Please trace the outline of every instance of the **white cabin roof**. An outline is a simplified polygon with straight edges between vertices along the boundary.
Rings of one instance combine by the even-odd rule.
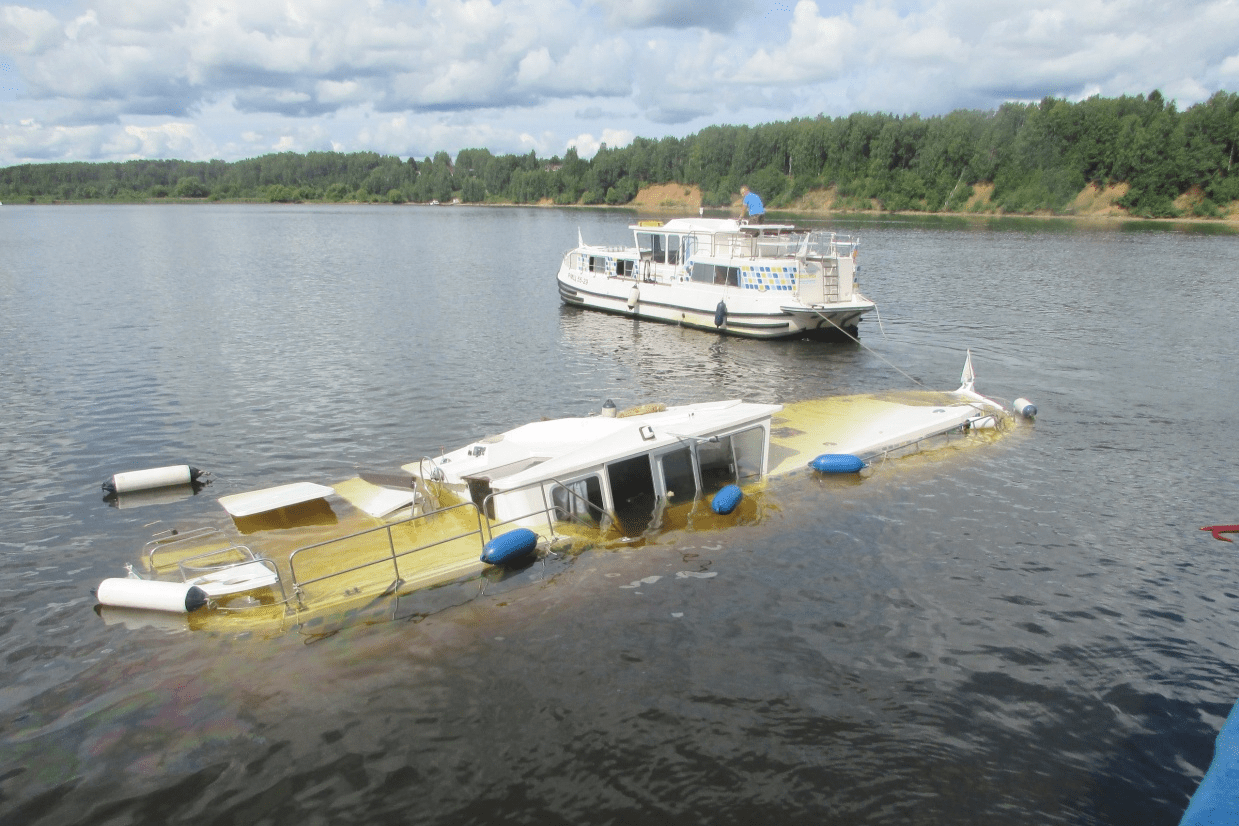
[[[685,234],[694,232],[717,233],[737,233],[743,231],[754,233],[762,233],[794,231],[794,225],[767,224],[742,224],[736,219],[729,219],[694,217],[670,219],[659,226],[637,224],[629,226],[633,231],[654,232],[672,232]]]
[[[729,400],[671,407],[663,411],[621,418],[596,416],[563,418],[526,424],[497,436],[484,438],[434,461],[451,479],[488,478],[494,491],[515,489],[544,479],[573,475],[608,462],[649,452],[683,440],[689,441],[732,430],[767,419],[783,406]]]

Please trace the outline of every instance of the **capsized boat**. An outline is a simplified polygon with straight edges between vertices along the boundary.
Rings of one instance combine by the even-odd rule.
[[[406,593],[478,574],[489,565],[524,564],[557,543],[622,541],[658,533],[665,515],[726,495],[728,514],[746,490],[771,477],[798,472],[855,472],[880,458],[897,455],[936,438],[1000,431],[1014,418],[1000,403],[976,392],[969,353],[959,389],[948,393],[923,392],[884,397],[870,395],[781,404],[729,400],[670,406],[655,403],[617,412],[612,404],[595,414],[534,422],[479,439],[456,450],[404,465],[402,474],[348,480],[329,486],[305,481],[220,497],[220,504],[233,520],[231,531],[214,525],[159,535],[143,549],[146,572],[103,581],[97,592],[102,607],[299,622],[376,596]],[[1030,402],[1019,398],[1011,409],[1029,419],[1036,413]]]
[[[564,255],[557,277],[561,300],[565,304],[757,339],[856,337],[861,317],[875,309],[875,303],[859,292],[858,238],[821,230],[805,231],[783,224],[748,224],[738,220],[697,217],[658,221],[642,221],[632,226],[634,245],[629,247],[586,244],[578,235],[578,246]]]

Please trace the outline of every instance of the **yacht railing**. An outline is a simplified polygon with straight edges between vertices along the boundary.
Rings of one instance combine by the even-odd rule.
[[[490,525],[491,533],[496,528],[534,517],[545,518],[549,532],[552,537],[556,535],[555,526],[556,521],[555,514],[561,510],[547,500],[547,489],[544,485],[548,482],[562,490],[573,500],[583,504],[587,512],[596,511],[598,515],[598,524],[602,525],[609,515],[606,511],[575,492],[567,485],[557,479],[551,478],[528,483],[518,487],[489,494],[484,501],[482,511],[489,514],[496,513],[494,506],[494,496],[508,494],[538,487],[543,507],[502,520],[492,520]],[[564,513],[565,518],[559,521],[572,522],[594,528],[575,511],[571,513]]]
[[[143,546],[143,553],[147,558],[148,569],[154,571],[163,566],[174,564],[174,562],[156,563],[156,555],[162,552],[181,550],[186,546],[197,548],[206,542],[215,541],[220,542],[220,547],[208,552],[213,553],[224,552],[239,547],[217,527],[201,527],[181,532],[174,529],[157,534]]]
[[[859,237],[826,231],[784,233],[775,235],[758,235],[746,233],[723,233],[695,232],[691,234],[695,251],[703,256],[741,258],[806,258],[828,259],[851,256],[859,244]]]
[[[543,507],[501,520],[489,520],[482,515],[493,511],[494,493],[487,495],[480,510],[473,502],[466,502],[399,521],[302,547],[290,553],[289,566],[293,593],[300,602],[307,587],[326,581],[377,568],[390,568],[392,580],[385,593],[394,593],[404,582],[400,562],[407,557],[471,537],[477,536],[479,554],[494,534],[495,529],[535,516],[545,516],[550,535],[555,536],[555,509],[547,500],[547,492],[542,482],[535,482],[512,491],[539,486]],[[477,527],[437,538],[433,541],[407,546],[396,540],[395,530],[412,528],[431,519],[443,519],[462,509],[476,520]],[[369,559],[322,573],[307,572],[317,561],[334,554],[343,555],[359,547],[369,552]],[[584,505],[587,511],[597,511],[601,523],[607,516],[605,511],[556,480],[549,480],[564,490],[568,496]],[[574,512],[568,515],[583,524],[590,524]],[[371,536],[380,536],[376,543]]]
[[[471,501],[399,521],[299,548],[290,554],[289,565],[294,594],[300,597],[306,586],[376,567],[391,565],[393,580],[386,592],[391,593],[403,583],[400,568],[400,560],[411,555],[472,536],[478,536],[479,555],[489,533],[481,513]],[[392,530],[440,518],[460,509],[469,509],[476,519],[478,527],[411,547],[398,547]],[[311,563],[303,558],[345,551],[349,544],[364,544],[369,535],[385,533],[387,553],[357,564],[315,576],[302,577],[297,566],[308,567]]]
[[[279,604],[286,604],[288,600],[280,572],[275,562],[269,558],[256,554],[247,546],[234,544],[225,548],[203,552],[177,561],[182,581],[190,582],[203,576],[237,569],[254,564],[261,566],[270,571],[275,585],[279,587],[281,598]],[[255,589],[252,580],[247,584],[243,578],[235,587],[238,592]],[[217,559],[227,554],[233,554],[241,558],[228,561]],[[262,588],[272,584],[264,579]],[[261,602],[250,607],[262,607]]]

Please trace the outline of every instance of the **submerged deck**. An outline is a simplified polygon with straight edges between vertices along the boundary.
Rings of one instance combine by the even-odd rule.
[[[768,475],[774,477],[805,468],[815,457],[825,453],[855,455],[867,460],[918,445],[921,441],[964,427],[968,420],[979,415],[996,415],[996,411],[972,402],[958,393],[926,391],[884,394],[843,396],[785,404],[782,413],[773,419]]]
[[[472,502],[460,502],[446,489],[411,491],[408,475],[371,476],[373,482],[357,476],[328,486],[300,483],[222,497],[220,503],[232,517],[230,527],[200,527],[149,542],[143,554],[147,577],[192,582],[201,577],[212,598],[211,607],[181,617],[186,628],[243,629],[265,626],[278,631],[326,616],[352,612],[380,597],[397,596],[477,575],[488,567],[480,558],[485,542],[515,526],[487,519]],[[962,392],[907,392],[890,394],[842,396],[787,404],[772,420],[767,478],[807,469],[810,461],[824,453],[849,453],[867,460],[918,449],[924,440],[967,431],[973,419],[1004,416],[991,402]],[[647,535],[689,527],[744,524],[754,518],[746,501],[735,517],[720,517],[708,511],[707,496],[658,510]],[[576,543],[605,543],[612,537],[599,529],[549,521],[536,530],[542,542],[563,540],[565,549]],[[995,427],[970,440],[984,443],[1002,432]],[[253,576],[254,588],[234,588],[243,576]],[[263,511],[257,502],[275,506]]]

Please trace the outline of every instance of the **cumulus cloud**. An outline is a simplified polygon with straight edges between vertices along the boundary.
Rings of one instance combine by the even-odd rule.
[[[15,6],[6,6],[0,9],[0,48],[11,54],[25,56],[37,55],[51,49],[63,39],[64,35],[63,27],[56,17],[47,11]]]
[[[718,32],[726,32],[735,29],[739,21],[754,17],[763,4],[749,0],[733,0],[729,2],[718,2],[714,0],[597,0],[597,5],[605,11],[608,23],[613,27],[627,28],[660,27],[679,28],[700,28]]]
[[[787,41],[779,48],[770,53],[760,49],[746,61],[737,79],[758,84],[792,83],[811,83],[834,79],[844,71],[850,59],[865,44],[857,43],[857,28],[844,16],[822,17],[816,4],[810,0],[801,0],[795,7]]]
[[[623,130],[606,129],[602,133],[601,137],[596,139],[592,134],[585,133],[569,140],[567,146],[576,149],[579,157],[588,159],[593,157],[604,144],[611,149],[622,148],[630,144],[636,136],[631,131]]]
[[[1195,0],[1170,6],[1157,0],[1034,0],[1024,3],[983,0],[743,0],[725,5],[708,0],[368,0],[69,0],[41,6],[26,2],[0,5],[0,56],[4,57],[5,105],[0,118],[0,165],[31,160],[124,158],[143,152],[190,157],[239,157],[278,148],[368,149],[415,156],[468,147],[559,154],[570,145],[591,156],[599,144],[624,145],[635,135],[685,134],[713,123],[749,123],[861,111],[940,114],[955,108],[993,108],[1008,99],[1146,93],[1157,87],[1185,107],[1239,82],[1239,58],[1232,33],[1239,28],[1239,4],[1231,0]]]

